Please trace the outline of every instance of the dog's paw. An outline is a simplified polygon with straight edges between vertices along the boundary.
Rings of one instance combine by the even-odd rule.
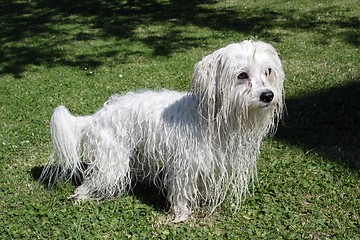
[[[83,185],[82,185],[78,187],[77,187],[74,193],[74,194],[69,197],[70,199],[74,199],[76,202],[80,202],[85,201],[90,198],[90,192],[87,186]]]
[[[175,216],[175,217],[173,221],[173,223],[177,223],[186,222],[188,219],[190,215],[191,214],[182,214]]]
[[[187,221],[189,217],[191,214],[191,210],[187,203],[186,202],[182,202],[182,203],[176,206],[174,206],[174,213],[175,217],[173,221],[174,223],[178,223]]]

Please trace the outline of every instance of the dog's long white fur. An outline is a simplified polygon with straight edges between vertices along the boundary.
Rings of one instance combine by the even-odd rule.
[[[123,95],[114,95],[94,115],[74,117],[64,106],[56,107],[51,122],[51,128],[53,151],[49,161],[43,172],[41,179],[50,178],[50,183],[62,178],[70,178],[76,174],[84,175],[84,182],[76,190],[73,196],[79,200],[90,198],[104,198],[124,193],[131,189],[133,179],[140,181],[148,177],[162,190],[166,189],[168,201],[175,216],[175,221],[185,221],[193,209],[199,207],[201,203],[207,204],[211,211],[218,207],[227,196],[237,208],[252,187],[256,174],[256,161],[261,141],[270,131],[275,129],[281,116],[284,102],[283,88],[284,74],[281,62],[274,48],[268,44],[258,41],[244,41],[218,50],[207,56],[195,65],[190,92],[158,91],[145,91]],[[275,94],[270,102],[261,101],[261,94],[267,90]],[[249,78],[245,79],[237,77],[244,71]],[[88,167],[83,169],[83,163]]]

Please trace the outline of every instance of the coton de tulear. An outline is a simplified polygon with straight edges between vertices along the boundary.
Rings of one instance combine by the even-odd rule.
[[[83,181],[72,196],[79,201],[91,198],[105,198],[131,190],[134,181],[149,179],[161,190],[167,193],[167,197],[176,222],[187,220],[192,210],[198,208],[202,203],[208,205],[211,212],[222,203],[227,196],[236,210],[253,185],[256,175],[256,161],[262,139],[270,132],[274,132],[281,116],[284,104],[283,84],[284,80],[284,71],[276,50],[269,44],[259,41],[243,41],[220,49],[202,59],[195,67],[189,92],[161,91],[145,91],[112,96],[99,111],[90,116],[72,116],[64,106],[56,107],[51,120],[51,131],[53,151],[49,161],[40,178],[55,182],[59,179],[69,179],[75,175],[83,175]]]

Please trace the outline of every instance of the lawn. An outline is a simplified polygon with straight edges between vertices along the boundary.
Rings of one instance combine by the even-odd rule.
[[[288,1],[272,0],[226,0],[222,1],[208,0],[181,1],[177,0],[84,0],[80,1],[62,0],[41,0],[35,1],[15,0],[0,2],[0,221],[0,239],[264,239],[355,239],[360,237],[360,53],[360,6],[358,0],[321,1],[299,0]],[[168,217],[166,201],[154,190],[140,185],[132,194],[99,202],[93,200],[78,205],[68,198],[76,188],[72,183],[62,183],[51,189],[38,182],[39,173],[49,157],[51,144],[48,124],[53,110],[57,105],[66,105],[74,114],[88,114],[99,108],[111,94],[144,89],[170,89],[184,91],[188,89],[194,64],[204,56],[223,46],[245,39],[258,39],[271,43],[278,51],[285,67],[286,79],[285,84],[287,111],[277,133],[262,144],[262,152],[258,160],[258,182],[252,195],[247,198],[239,211],[233,214],[227,201],[218,211],[209,216],[205,212],[197,211],[191,220],[182,224],[173,224]]]

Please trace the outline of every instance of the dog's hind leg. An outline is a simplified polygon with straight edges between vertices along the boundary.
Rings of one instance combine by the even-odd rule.
[[[117,193],[121,194],[128,190],[131,184],[130,175],[130,155],[131,151],[126,136],[120,136],[115,134],[115,130],[111,126],[105,126],[102,124],[100,129],[95,126],[87,134],[87,136],[83,143],[84,159],[88,166],[88,168],[85,172],[84,181],[82,185],[77,188],[73,196],[76,200],[84,200],[88,198],[107,198],[112,196]]]

